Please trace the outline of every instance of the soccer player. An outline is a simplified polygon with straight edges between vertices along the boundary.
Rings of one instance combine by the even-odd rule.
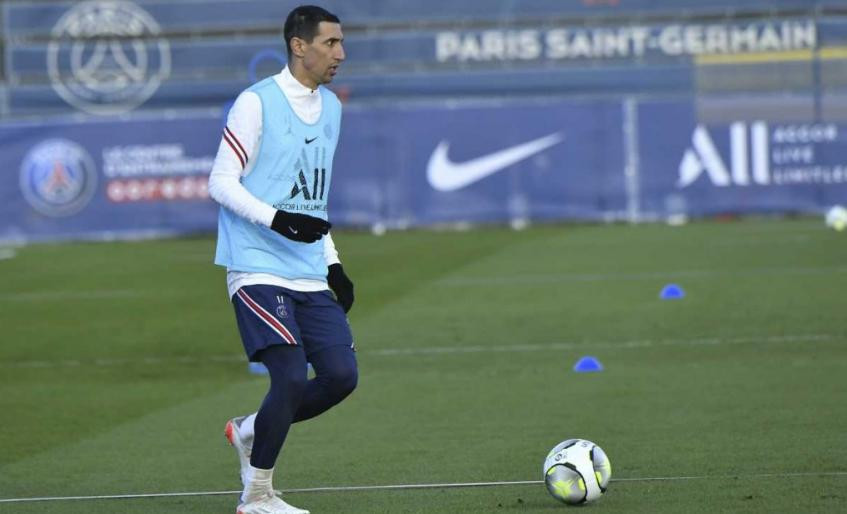
[[[343,269],[329,231],[327,201],[333,168],[333,159],[340,130],[341,104],[333,93],[321,85],[331,82],[345,56],[339,18],[318,6],[299,6],[290,13],[283,25],[289,64],[279,73],[255,84],[240,94],[230,111],[209,181],[209,193],[220,205],[216,264],[227,267],[227,284],[245,351],[251,362],[263,362],[270,374],[270,387],[257,413],[230,419],[224,433],[239,455],[243,488],[237,514],[292,514],[309,512],[289,505],[273,491],[272,478],[277,459],[291,424],[318,416],[348,396],[357,384],[358,374],[351,332],[346,316],[354,300],[353,285]],[[312,365],[316,376],[308,381],[307,361]]]

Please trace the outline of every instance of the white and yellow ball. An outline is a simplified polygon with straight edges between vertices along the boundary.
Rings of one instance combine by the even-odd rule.
[[[837,205],[830,208],[825,215],[825,222],[827,226],[834,229],[839,232],[845,230],[847,227],[847,208],[840,205]]]
[[[569,505],[577,505],[597,500],[606,492],[611,476],[611,464],[604,451],[592,442],[584,439],[570,439],[558,444],[550,451],[543,464],[544,481],[548,490],[553,497]]]

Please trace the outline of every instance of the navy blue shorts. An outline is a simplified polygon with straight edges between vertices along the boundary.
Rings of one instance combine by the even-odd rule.
[[[329,291],[301,292],[270,285],[251,285],[240,288],[232,298],[238,327],[246,353],[250,361],[259,362],[258,352],[272,345],[286,345],[302,347],[307,356],[330,346],[343,345],[353,348],[352,333],[345,313]]]

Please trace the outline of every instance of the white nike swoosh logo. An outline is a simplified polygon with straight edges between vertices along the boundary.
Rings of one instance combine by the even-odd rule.
[[[555,133],[490,154],[461,163],[451,162],[448,156],[449,142],[441,141],[434,151],[429,160],[427,168],[427,177],[431,186],[438,191],[453,191],[469,185],[542,151],[562,141],[565,137],[560,133]]]

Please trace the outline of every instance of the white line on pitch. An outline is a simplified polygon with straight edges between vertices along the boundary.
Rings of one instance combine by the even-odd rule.
[[[23,302],[61,301],[76,300],[97,300],[120,299],[136,298],[144,296],[153,296],[159,293],[155,291],[119,290],[97,290],[63,291],[35,291],[12,293],[6,293],[0,294],[0,301]]]
[[[541,485],[543,480],[525,480],[519,481],[452,483],[408,484],[303,488],[285,489],[282,493],[350,492],[357,491],[431,489],[458,488],[489,487],[524,485]],[[837,471],[835,472],[809,472],[767,473],[743,475],[713,475],[662,477],[629,477],[612,479],[613,482],[675,481],[722,479],[786,478],[797,477],[847,477],[847,471]],[[241,493],[240,489],[231,491],[206,491],[190,492],[84,496],[42,497],[0,499],[0,503],[12,503],[83,500],[126,499],[158,498],[198,496],[235,495]]]
[[[453,287],[478,286],[501,286],[505,284],[537,284],[571,282],[593,282],[613,280],[625,280],[630,281],[663,279],[698,278],[774,275],[810,275],[840,273],[847,272],[847,266],[832,266],[830,267],[770,267],[736,270],[689,270],[619,273],[560,273],[469,277],[450,277],[435,281],[434,285]],[[0,293],[0,301],[15,302],[32,302],[86,300],[131,299],[142,297],[168,295],[183,295],[184,291],[142,290],[106,290],[33,291],[10,293]]]
[[[537,284],[572,282],[595,282],[613,280],[625,280],[629,281],[666,279],[728,277],[778,275],[807,275],[841,273],[846,272],[847,266],[832,266],[830,267],[768,267],[751,269],[731,270],[686,270],[624,273],[559,273],[466,277],[449,277],[435,282],[436,285],[456,287],[475,286],[487,286],[498,287],[504,285]]]
[[[646,340],[640,340],[597,342],[588,341],[582,342],[556,342],[537,344],[509,345],[504,346],[490,345],[467,345],[459,346],[386,349],[362,353],[385,356],[400,355],[422,355],[433,354],[523,352],[580,349],[627,349],[660,346],[689,345],[716,345],[762,343],[770,344],[779,343],[805,343],[829,341],[837,337],[830,334],[800,334],[798,335],[759,336],[700,338],[688,339]]]
[[[72,359],[51,361],[47,360],[36,360],[0,363],[0,368],[41,368],[95,366],[112,366],[146,364],[146,365],[179,364],[193,365],[210,362],[217,363],[236,363],[241,362],[246,363],[246,359],[243,355],[234,354],[230,355],[211,355],[200,358],[193,356],[155,357],[146,357],[142,356],[131,358],[100,358],[87,361]]]
[[[632,349],[662,346],[691,345],[710,345],[804,343],[826,342],[840,337],[832,334],[788,334],[776,336],[760,335],[737,337],[651,340],[597,341],[534,343],[515,345],[474,345],[410,348],[390,348],[378,350],[360,350],[361,355],[394,356],[453,354],[472,353],[502,353],[548,351],[581,349],[585,350],[600,349]],[[201,358],[194,356],[168,357],[145,357],[110,359],[100,358],[89,361],[73,360],[41,360],[10,362],[0,362],[0,368],[38,368],[98,366],[182,364],[189,365],[212,362],[223,363],[234,363],[245,362],[244,356],[235,354],[230,355],[212,355]]]

